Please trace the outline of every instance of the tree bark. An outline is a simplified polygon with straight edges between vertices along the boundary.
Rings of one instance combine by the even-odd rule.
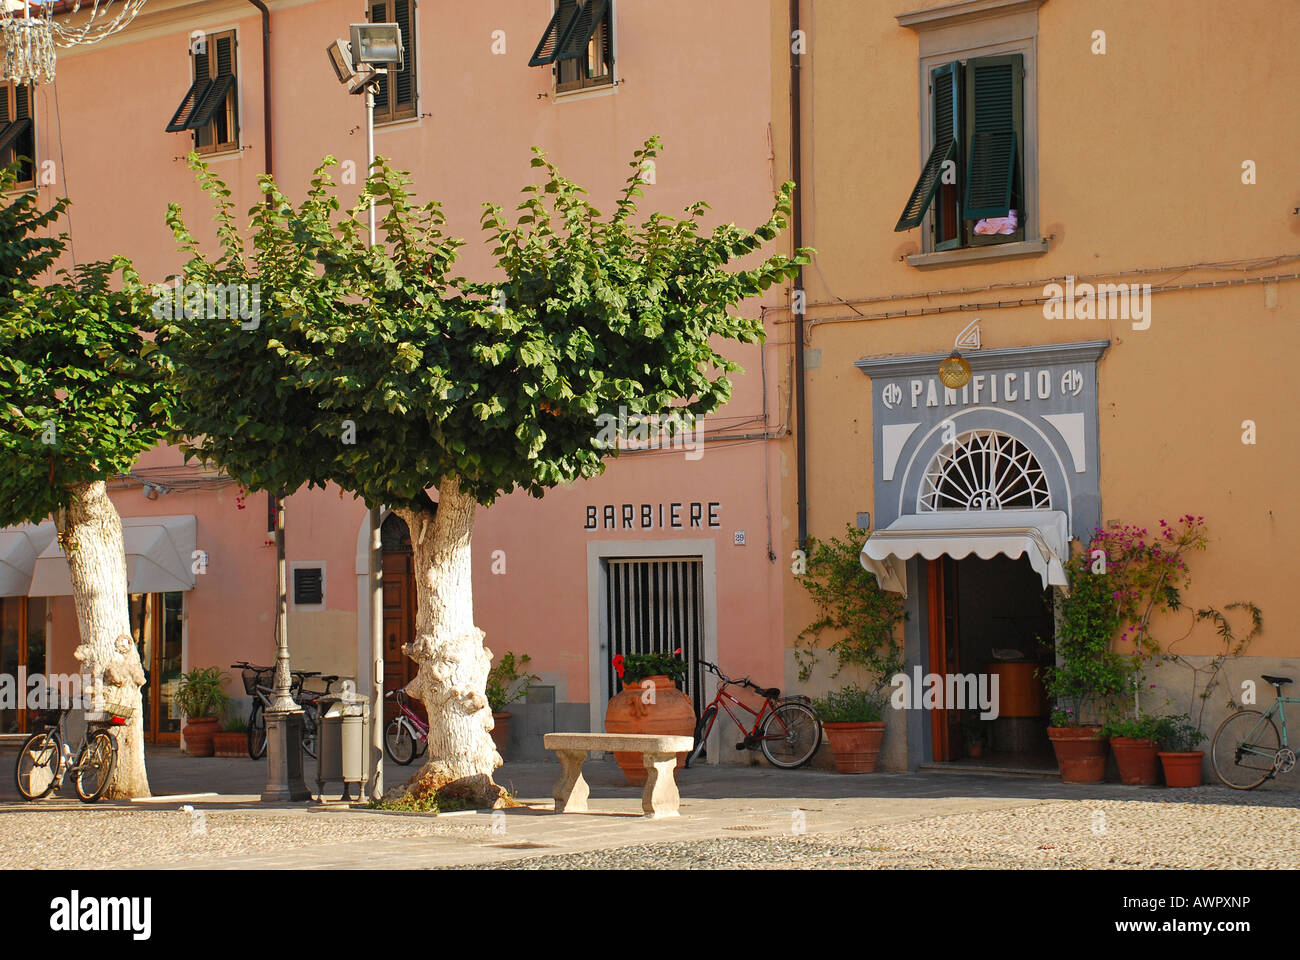
[[[117,742],[117,762],[106,797],[116,799],[150,796],[145,766],[142,699],[143,671],[135,643],[131,639],[128,600],[127,570],[121,521],[102,480],[71,485],[69,506],[56,519],[60,543],[67,557],[81,641],[74,654],[80,662],[86,705],[97,688],[114,689],[113,696],[133,706],[128,723],[111,731]]]
[[[485,694],[492,653],[483,645],[484,633],[474,625],[471,571],[471,540],[477,501],[461,491],[458,477],[448,477],[440,483],[437,511],[405,508],[396,511],[408,525],[412,541],[417,597],[415,637],[403,650],[419,665],[417,674],[406,691],[424,702],[430,722],[427,763],[404,788],[405,794],[462,799],[477,807],[494,807],[503,803],[503,792],[491,776],[502,763],[490,734],[494,724]]]

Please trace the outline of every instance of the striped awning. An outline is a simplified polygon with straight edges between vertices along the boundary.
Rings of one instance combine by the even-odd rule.
[[[1044,586],[1068,587],[1064,564],[1068,557],[1068,519],[1064,512],[1045,510],[989,510],[985,511],[942,511],[904,516],[870,536],[861,550],[860,563],[875,575],[881,588],[906,595],[906,560],[918,555],[930,561],[944,555],[958,559],[974,554],[986,560],[1000,554],[1014,559],[1024,555],[1041,578]]]
[[[122,517],[123,535],[128,577],[128,593],[135,594],[180,592],[194,590],[196,579],[192,571],[196,546],[196,521],[193,515],[184,516]],[[37,557],[29,593],[33,596],[68,596],[73,592],[65,554],[57,540],[52,540]]]

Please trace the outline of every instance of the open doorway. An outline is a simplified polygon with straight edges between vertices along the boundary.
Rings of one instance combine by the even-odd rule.
[[[971,555],[958,560],[946,556],[929,562],[929,669],[931,673],[977,677],[974,688],[992,694],[996,677],[996,718],[981,718],[981,710],[968,699],[964,710],[949,702],[932,716],[932,757],[937,762],[958,762],[998,767],[1053,768],[1054,760],[1046,734],[1049,706],[1038,668],[1054,659],[1054,624],[1052,596],[1026,558],[999,555],[987,560]]]

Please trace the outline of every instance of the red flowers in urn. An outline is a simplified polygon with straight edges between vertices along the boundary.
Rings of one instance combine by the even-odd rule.
[[[610,700],[605,717],[605,731],[611,733],[637,733],[690,736],[694,733],[696,717],[690,698],[676,687],[686,675],[686,664],[680,657],[681,649],[677,648],[673,653],[619,654],[612,659],[614,669],[624,688]],[[646,774],[640,753],[616,752],[615,758],[628,781],[635,785],[645,784]],[[684,765],[685,753],[678,753],[678,770]]]

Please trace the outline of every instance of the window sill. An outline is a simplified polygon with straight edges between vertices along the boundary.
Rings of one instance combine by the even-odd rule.
[[[617,85],[616,81],[607,83],[569,90],[555,92],[552,99],[556,103],[588,99],[596,97],[607,96],[616,93]]]
[[[922,269],[929,268],[959,266],[977,262],[991,262],[1042,255],[1048,252],[1048,239],[1042,239],[1037,241],[1029,241],[979,246],[935,252],[908,255],[906,259],[910,266]]]
[[[414,115],[385,121],[376,121],[375,126],[376,133],[389,129],[400,128],[419,125],[421,117],[418,113]]]

